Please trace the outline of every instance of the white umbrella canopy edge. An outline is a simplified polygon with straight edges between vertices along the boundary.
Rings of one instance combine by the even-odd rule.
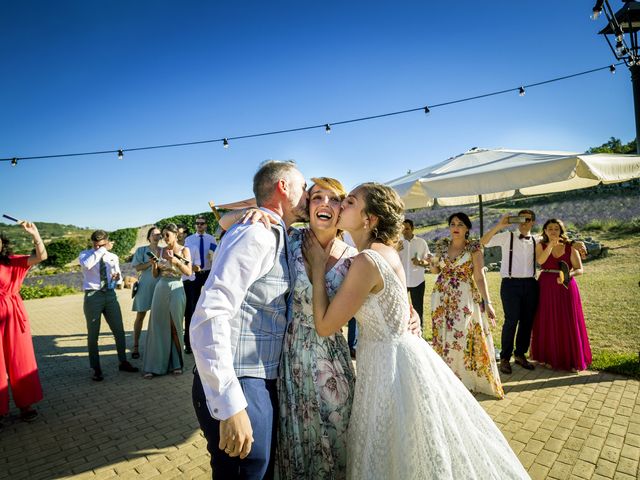
[[[485,201],[507,198],[514,195],[519,190],[522,195],[531,195],[557,192],[590,187],[602,183],[616,183],[640,177],[640,155],[590,154],[579,154],[571,152],[503,149],[487,150],[476,149],[437,165],[421,170],[427,174],[417,179],[418,172],[397,179],[387,184],[395,188],[403,199],[407,209],[432,206],[437,198],[437,204],[445,206],[476,203],[480,194]],[[455,163],[455,168],[449,168]]]

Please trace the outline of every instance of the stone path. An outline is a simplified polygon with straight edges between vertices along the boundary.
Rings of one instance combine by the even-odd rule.
[[[0,479],[59,479],[153,478],[164,479],[211,478],[208,453],[191,405],[192,357],[186,356],[186,374],[145,380],[139,375],[118,372],[114,341],[104,321],[100,339],[101,355],[105,379],[102,383],[91,382],[86,349],[86,329],[82,311],[82,295],[27,301],[45,399],[37,406],[41,416],[30,424],[19,421],[15,407],[0,429]],[[639,478],[640,442],[640,382],[615,375],[591,372],[577,374],[554,372],[541,368],[529,372],[514,366],[514,374],[503,378],[508,398],[500,402],[480,395],[478,400],[496,422],[534,479],[603,479],[634,480]],[[118,292],[124,314],[129,346],[134,315],[130,311],[130,290]]]

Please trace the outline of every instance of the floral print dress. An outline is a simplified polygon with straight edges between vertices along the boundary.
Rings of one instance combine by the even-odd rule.
[[[449,259],[448,250],[451,240],[447,238],[437,244],[436,254],[440,259],[440,273],[436,280],[431,298],[433,338],[433,347],[468,389],[475,392],[482,393],[500,398],[505,398],[497,366],[493,342],[486,314],[481,309],[481,297],[473,278],[473,265],[472,254],[481,248],[478,241],[468,241],[462,252],[454,259]]]
[[[347,343],[340,331],[328,337],[321,337],[316,333],[313,316],[312,295],[312,286],[305,269],[302,253],[302,231],[295,230],[290,237],[291,253],[295,271],[292,316],[285,335],[278,380],[279,415],[278,419],[277,442],[276,479],[346,479],[347,429],[351,411],[355,381],[355,375]],[[351,258],[357,254],[357,250],[348,246],[335,266],[326,275],[326,286],[330,300],[334,297],[346,274],[351,263]]]

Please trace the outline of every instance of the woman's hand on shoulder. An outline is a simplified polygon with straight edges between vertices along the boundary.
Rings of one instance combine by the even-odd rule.
[[[246,224],[248,223],[252,224],[261,223],[266,227],[264,228],[270,229],[272,225],[277,225],[279,222],[279,220],[269,213],[263,210],[256,208],[251,208],[246,211],[238,223],[242,224]]]

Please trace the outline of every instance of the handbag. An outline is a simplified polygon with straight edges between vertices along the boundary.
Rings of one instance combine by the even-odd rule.
[[[132,285],[132,289],[131,298],[134,298],[138,291],[139,287],[139,281],[137,281]]]

